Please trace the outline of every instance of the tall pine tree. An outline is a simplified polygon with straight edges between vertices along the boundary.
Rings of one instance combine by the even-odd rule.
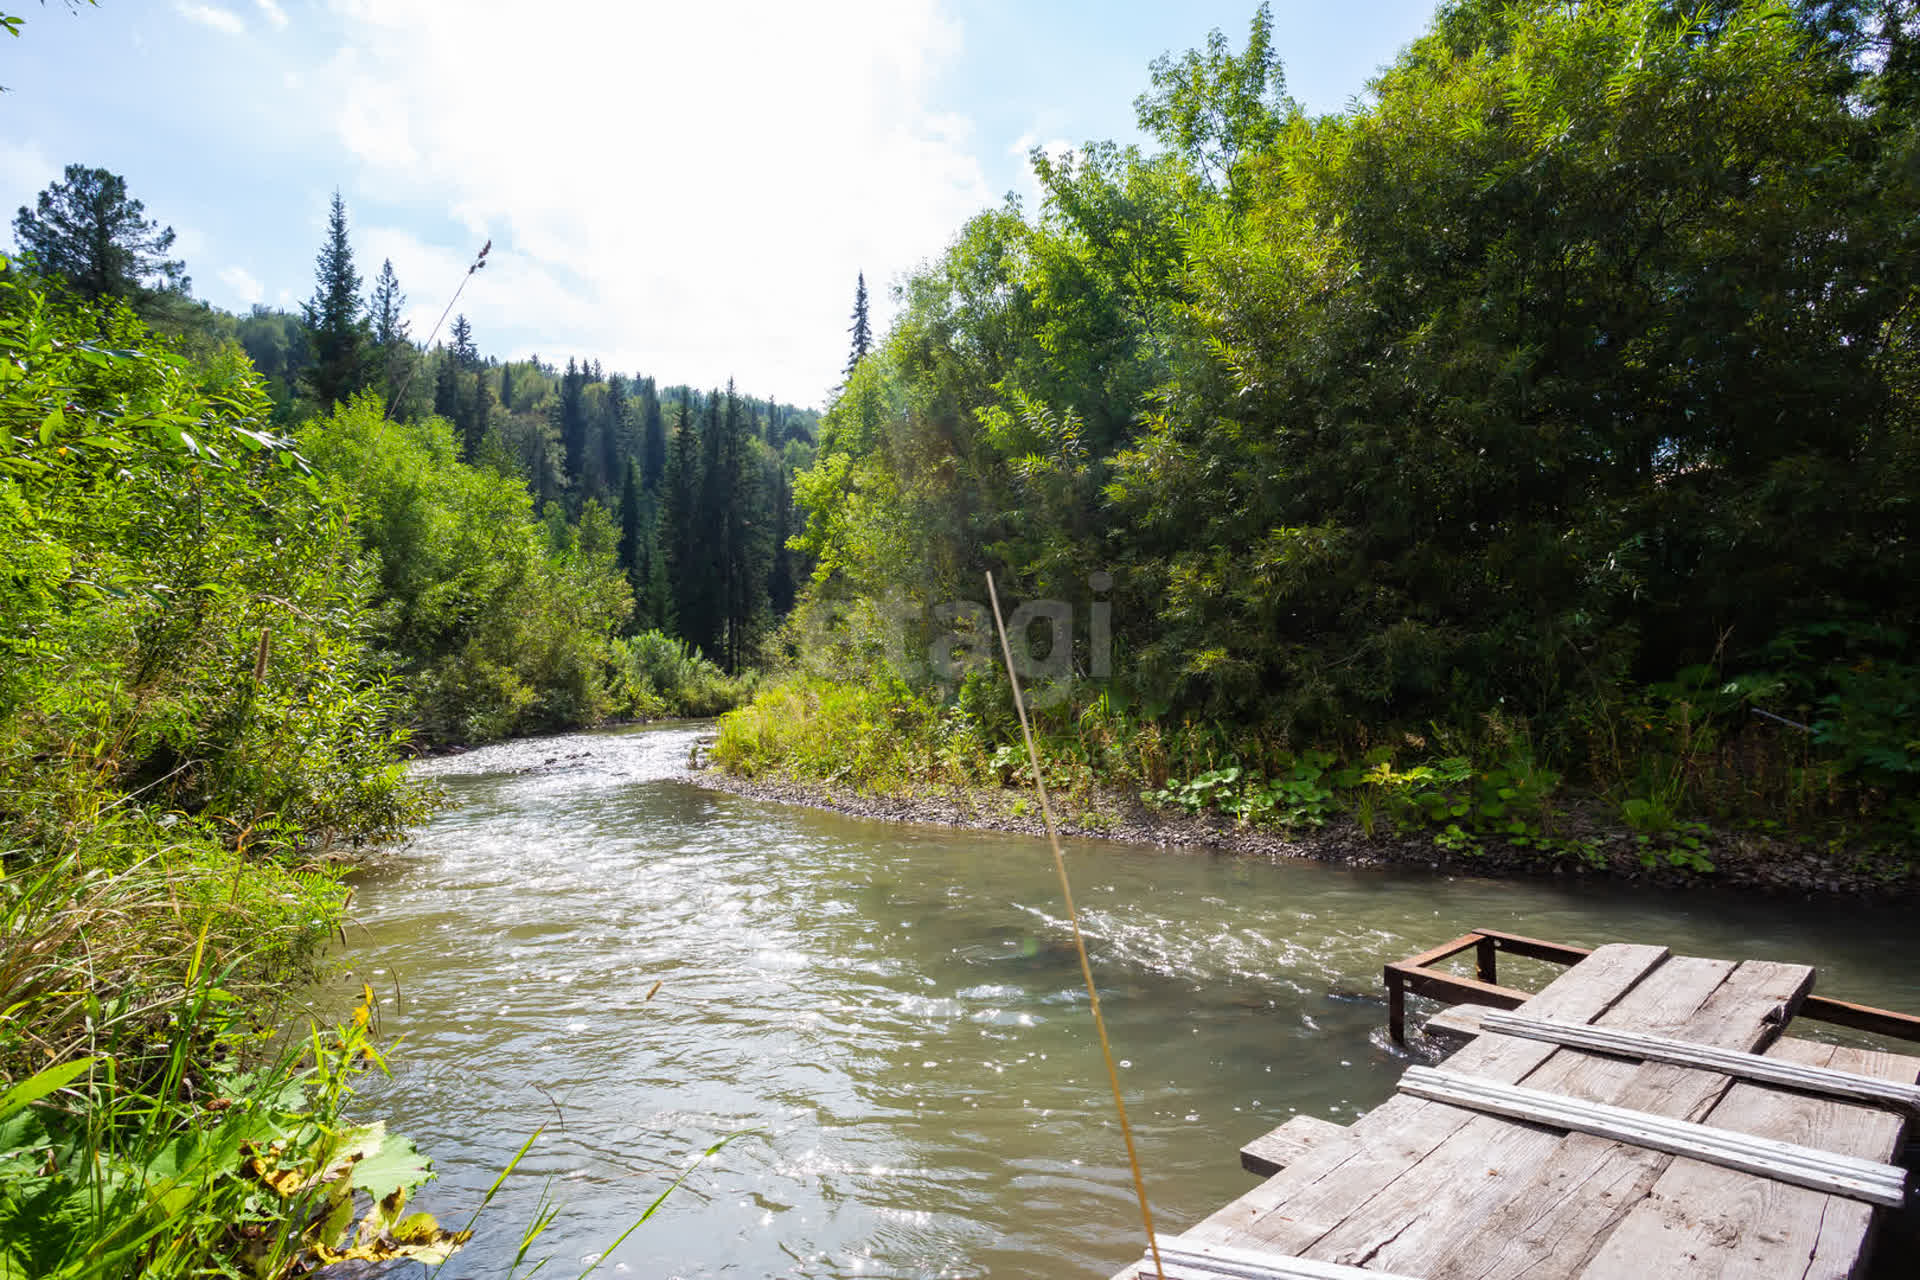
[[[643,485],[648,491],[658,493],[667,462],[667,439],[662,409],[652,377],[642,380],[641,439],[641,461]]]
[[[394,401],[401,387],[406,384],[408,371],[415,354],[410,340],[408,324],[403,315],[407,297],[401,291],[390,259],[385,259],[376,279],[368,310],[371,329],[371,353],[374,366],[373,381],[385,398],[390,416],[399,416],[403,410]]]
[[[661,543],[664,550],[672,596],[673,625],[680,637],[710,657],[715,656],[714,585],[702,499],[704,490],[703,441],[695,421],[690,390],[683,387],[677,409],[677,424],[670,443],[661,510]]]
[[[583,401],[584,388],[590,377],[589,372],[570,357],[562,380],[558,405],[558,425],[564,453],[565,482],[577,489],[581,482],[587,461],[587,426]]]
[[[326,242],[313,262],[313,297],[300,307],[307,326],[307,342],[313,346],[313,363],[301,376],[323,409],[330,409],[367,385],[367,349],[372,340],[360,293],[361,279],[353,267],[353,247],[348,242],[348,208],[334,189],[334,202],[326,218]]]
[[[302,375],[313,395],[327,411],[368,385],[368,349],[372,340],[361,297],[362,280],[354,267],[343,200],[337,188],[332,198],[326,240],[316,259],[316,292],[302,308],[315,361]]]
[[[844,375],[850,377],[857,365],[870,352],[872,341],[869,314],[868,293],[862,270],[858,276],[855,303],[850,329],[851,339],[851,348]]]

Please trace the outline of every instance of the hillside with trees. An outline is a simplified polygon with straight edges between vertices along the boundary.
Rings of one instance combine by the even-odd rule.
[[[1349,111],[1314,117],[1290,99],[1264,6],[1238,49],[1217,31],[1205,48],[1155,61],[1135,111],[1154,149],[1094,143],[1068,156],[1032,155],[1044,200],[985,211],[902,290],[902,312],[825,415],[815,464],[796,481],[814,573],[804,606],[803,675],[730,721],[721,756],[740,772],[808,771],[846,717],[898,725],[850,774],[873,787],[1011,779],[1017,731],[988,674],[945,675],[924,660],[991,569],[1005,598],[1092,602],[1091,574],[1111,574],[1111,679],[1095,679],[1089,628],[1075,628],[1071,686],[1043,719],[1062,786],[1112,782],[1172,805],[1297,828],[1344,811],[1373,829],[1426,829],[1467,857],[1516,842],[1527,858],[1606,864],[1611,846],[1561,811],[1574,802],[1648,866],[1709,869],[1708,829],[1818,832],[1901,877],[1920,829],[1916,553],[1920,44],[1906,6],[1633,0],[1574,6],[1457,0]],[[900,633],[852,602],[889,600]]]

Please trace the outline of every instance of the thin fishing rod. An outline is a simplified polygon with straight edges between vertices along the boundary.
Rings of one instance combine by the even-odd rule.
[[[478,270],[484,268],[491,245],[490,237],[485,243],[466,273],[423,344],[424,348],[430,349],[439,329],[463,292],[467,283]],[[386,405],[385,416],[391,417],[395,405],[403,401],[419,362],[410,362],[405,379],[391,401]]]
[[[1138,1156],[1093,975],[1071,892],[1069,878],[1024,701],[992,573],[988,571],[986,579],[1016,707],[1033,772],[1033,776],[1078,958],[1089,997],[1091,1010],[1110,1083],[1149,1248],[1158,1280],[1166,1280]]]

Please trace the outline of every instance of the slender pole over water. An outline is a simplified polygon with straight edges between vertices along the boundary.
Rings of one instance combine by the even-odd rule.
[[[1067,870],[1018,679],[992,573],[988,571],[986,579],[1012,690],[1033,772],[1033,776],[1077,954],[1090,1000],[1090,1005],[1106,1067],[1149,1248],[1159,1280],[1165,1279],[1144,1181],[1089,960],[1073,900]]]

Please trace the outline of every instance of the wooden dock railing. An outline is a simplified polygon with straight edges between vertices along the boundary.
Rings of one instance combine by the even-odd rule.
[[[1489,929],[1476,929],[1453,940],[1404,960],[1385,964],[1384,979],[1388,994],[1390,1035],[1397,1044],[1405,1041],[1405,998],[1409,992],[1451,1004],[1472,1003],[1503,1009],[1516,1009],[1534,994],[1526,990],[1498,985],[1497,956],[1502,953],[1570,966],[1593,954],[1590,949]],[[1802,1003],[1796,1016],[1911,1042],[1920,1042],[1920,1017],[1811,994]],[[1471,978],[1434,967],[1468,950],[1475,951],[1475,976]]]

